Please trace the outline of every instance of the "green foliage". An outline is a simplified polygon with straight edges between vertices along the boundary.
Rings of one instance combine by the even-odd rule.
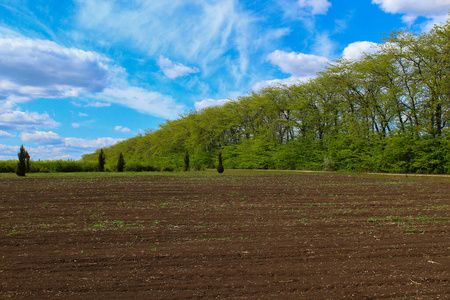
[[[102,148],[100,151],[98,155],[98,171],[100,172],[104,172],[105,170],[105,168],[106,158]]]
[[[130,161],[125,169],[186,170],[187,165],[196,171],[216,167],[218,151],[224,154],[224,162],[228,168],[261,169],[291,169],[365,171],[407,173],[450,173],[450,154],[448,142],[450,135],[450,59],[449,52],[450,20],[443,25],[437,26],[431,31],[418,36],[408,32],[395,32],[388,36],[378,52],[364,56],[358,60],[338,60],[331,63],[317,78],[304,83],[268,87],[231,101],[220,107],[212,107],[197,111],[192,111],[178,119],[161,124],[158,130],[148,132],[105,149],[107,169],[113,169],[115,162],[110,160],[123,152]],[[96,161],[99,152],[83,156],[83,161]],[[189,165],[181,158],[189,153]]]
[[[30,157],[28,153],[25,149],[23,145],[22,145],[18,154],[18,162],[16,170],[16,174],[19,176],[23,176],[22,177],[26,175],[27,169],[29,170],[29,165]]]

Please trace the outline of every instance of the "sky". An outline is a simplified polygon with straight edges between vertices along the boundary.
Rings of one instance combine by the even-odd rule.
[[[391,31],[408,30],[418,34],[429,31],[435,24],[446,21],[450,6],[450,0],[361,0],[355,1],[333,0],[79,0],[0,0],[0,160],[15,159],[22,143],[33,160],[80,159],[82,155],[157,128],[167,120],[173,120],[191,111],[222,104],[270,85],[295,83],[313,78],[331,62],[339,58],[358,59],[364,53],[370,53]]]

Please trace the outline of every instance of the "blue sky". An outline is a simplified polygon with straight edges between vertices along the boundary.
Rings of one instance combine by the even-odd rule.
[[[356,59],[364,52],[371,52],[376,44],[382,42],[383,34],[395,30],[408,29],[419,34],[430,30],[434,23],[445,22],[450,6],[450,0],[361,0],[357,1],[331,0],[131,0],[0,0],[0,160],[17,158],[20,145],[24,145],[33,159],[79,159],[81,155],[142,133],[191,110],[217,105],[272,84],[306,81],[324,68],[328,62],[340,58]]]

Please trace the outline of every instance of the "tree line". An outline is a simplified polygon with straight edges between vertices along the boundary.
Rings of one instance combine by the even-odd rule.
[[[167,121],[156,130],[149,130],[145,134],[124,141],[104,150],[112,157],[116,157],[122,151],[129,162],[146,166],[162,163],[181,170],[183,163],[183,153],[189,150],[191,163],[194,169],[214,168],[217,153],[221,151],[228,168],[298,169],[393,172],[410,173],[450,173],[449,133],[450,95],[450,25],[448,21],[427,33],[416,35],[407,31],[394,32],[387,36],[374,54],[367,54],[357,60],[342,59],[334,61],[313,80],[290,85],[271,86],[230,101],[224,105],[190,112],[173,121]],[[96,154],[84,155],[86,161],[92,160]]]
[[[417,35],[407,31],[394,32],[388,35],[373,54],[367,54],[356,60],[336,59],[314,79],[296,84],[272,86],[229,101],[224,105],[187,113],[174,120],[161,124],[157,130],[149,130],[145,133],[84,156],[77,164],[98,170],[98,160],[101,153],[105,155],[103,165],[106,170],[113,171],[119,170],[118,162],[122,156],[124,170],[137,171],[183,170],[187,161],[190,169],[216,168],[219,154],[227,168],[335,170],[407,173],[450,173],[449,127],[450,123],[450,24],[448,20],[445,24],[435,26],[430,32]]]

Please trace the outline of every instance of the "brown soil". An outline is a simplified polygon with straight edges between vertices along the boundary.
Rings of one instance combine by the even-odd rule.
[[[289,299],[450,299],[450,181],[418,178],[361,176],[338,174],[285,173],[281,174],[201,176],[75,177],[45,178],[0,178],[0,298],[105,298],[180,299],[184,298]]]

